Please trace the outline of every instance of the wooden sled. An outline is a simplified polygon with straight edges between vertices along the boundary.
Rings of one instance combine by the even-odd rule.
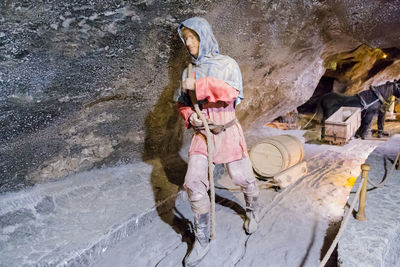
[[[361,124],[361,109],[356,107],[341,107],[325,121],[325,140],[330,144],[335,144],[342,145],[346,144],[355,133]]]

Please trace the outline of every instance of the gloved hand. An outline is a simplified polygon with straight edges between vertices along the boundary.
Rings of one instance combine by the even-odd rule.
[[[201,120],[198,116],[196,112],[194,112],[194,114],[193,112],[189,118],[189,121],[192,126],[199,127],[203,126],[203,122]]]
[[[188,78],[184,80],[182,84],[182,87],[185,93],[187,93],[187,90],[195,90],[196,85],[195,83],[195,79],[191,78]]]

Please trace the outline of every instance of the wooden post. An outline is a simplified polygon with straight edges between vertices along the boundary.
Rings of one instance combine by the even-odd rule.
[[[359,203],[359,207],[358,211],[356,215],[356,219],[360,221],[362,221],[366,220],[365,211],[366,196],[367,186],[368,176],[368,172],[370,169],[370,165],[368,164],[362,164],[361,167],[362,172],[362,176],[364,179],[360,194]]]

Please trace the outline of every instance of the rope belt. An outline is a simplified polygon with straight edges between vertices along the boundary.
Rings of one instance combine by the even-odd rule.
[[[215,135],[217,135],[223,131],[224,131],[228,128],[236,124],[237,120],[236,118],[231,121],[223,125],[221,125],[210,123],[208,124],[211,132]],[[196,131],[194,132],[199,132],[205,129],[204,125],[199,127],[193,126],[193,129]]]

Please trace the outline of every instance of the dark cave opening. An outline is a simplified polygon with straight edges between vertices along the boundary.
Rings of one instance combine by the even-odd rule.
[[[364,84],[374,84],[375,78],[382,74],[387,69],[395,63],[400,57],[400,49],[395,47],[382,49],[369,47],[364,44],[351,51],[339,53],[335,55],[328,57],[325,61],[326,70],[324,74],[321,78],[312,95],[308,101],[298,107],[297,111],[302,114],[314,113],[322,96],[328,93],[333,92],[350,95],[365,90]],[[390,75],[384,75],[385,79],[390,81],[399,77],[386,77]]]
[[[325,76],[323,76],[320,80],[313,94],[309,100],[305,103],[298,107],[297,110],[298,112],[303,114],[308,113],[313,113],[316,111],[320,98],[327,93],[332,92],[333,87],[335,79],[331,77]]]

